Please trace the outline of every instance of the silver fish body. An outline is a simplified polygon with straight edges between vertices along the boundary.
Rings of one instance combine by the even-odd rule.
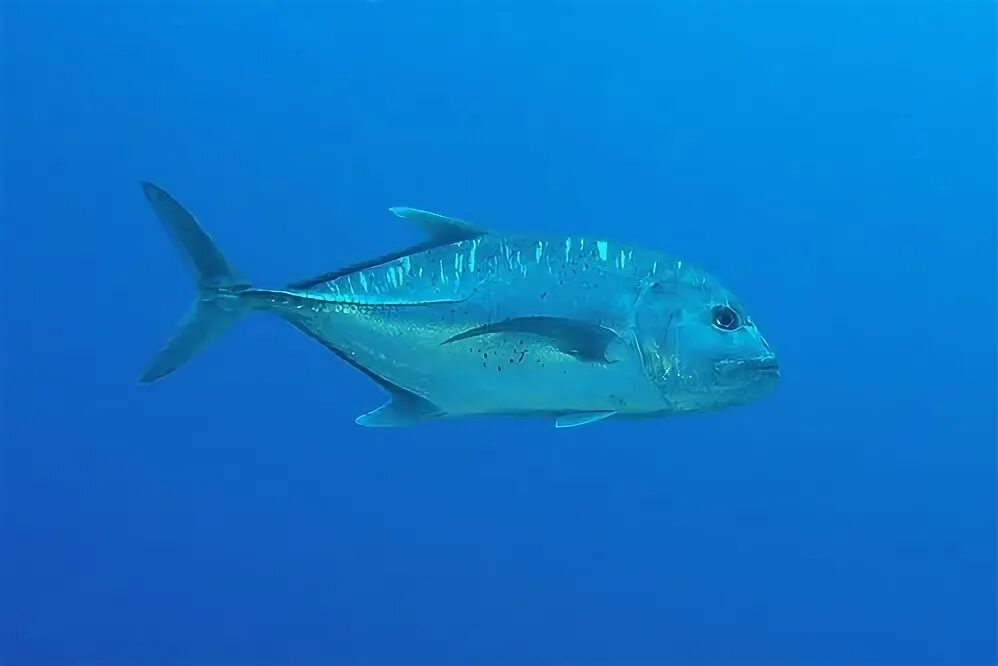
[[[280,289],[255,289],[235,273],[191,215],[159,188],[145,183],[146,194],[169,232],[192,260],[200,287],[199,299],[175,340],[161,353],[144,379],[151,382],[176,368],[241,315],[254,309],[276,313],[381,385],[392,399],[356,421],[365,426],[398,426],[439,418],[478,415],[553,415],[560,426],[582,425],[614,415],[633,416],[706,410],[749,401],[773,389],[777,375],[775,356],[731,294],[700,270],[659,253],[591,237],[536,238],[495,234],[451,218],[412,209],[391,209],[426,229],[429,240],[419,246]],[[718,307],[738,319],[738,326],[717,327]]]

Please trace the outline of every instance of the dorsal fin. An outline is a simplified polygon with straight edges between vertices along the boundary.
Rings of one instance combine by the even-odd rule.
[[[462,220],[448,217],[434,213],[406,207],[393,207],[388,210],[398,217],[416,223],[428,237],[424,242],[319,275],[291,283],[287,286],[292,289],[308,289],[317,285],[334,280],[339,277],[396,260],[403,257],[464,240],[470,240],[484,235],[488,232]]]
[[[416,245],[410,246],[401,250],[383,255],[322,274],[287,284],[287,288],[303,290],[311,288],[323,283],[329,282],[344,275],[351,274],[361,270],[377,266],[413,254],[440,246],[440,243],[428,241]]]
[[[400,218],[410,221],[421,227],[429,239],[442,245],[475,238],[484,235],[489,232],[465,221],[458,219],[427,211],[406,207],[393,207],[388,210]]]

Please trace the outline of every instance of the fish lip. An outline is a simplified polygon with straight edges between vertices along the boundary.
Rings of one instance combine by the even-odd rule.
[[[723,361],[714,365],[721,374],[730,376],[737,375],[754,375],[762,377],[779,377],[780,373],[780,367],[778,362],[775,357],[767,357],[759,359],[732,361]]]
[[[755,365],[752,369],[753,372],[760,381],[768,379],[773,380],[780,378],[780,369],[779,364],[775,361],[770,361],[761,364]]]
[[[766,371],[779,371],[779,363],[775,354],[768,354],[747,362],[746,367],[753,370]]]
[[[723,360],[715,363],[716,366],[723,369],[779,369],[779,363],[775,357],[771,356],[757,359]]]

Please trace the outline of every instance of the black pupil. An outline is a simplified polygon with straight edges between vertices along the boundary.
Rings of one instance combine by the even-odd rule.
[[[738,315],[729,307],[721,306],[714,309],[714,321],[716,326],[724,330],[732,331],[738,328],[739,324]]]

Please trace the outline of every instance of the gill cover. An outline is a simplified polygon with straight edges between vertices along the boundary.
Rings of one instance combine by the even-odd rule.
[[[679,294],[658,281],[643,286],[635,305],[633,328],[636,344],[644,371],[649,379],[656,384],[664,384],[677,368],[675,328],[681,316]]]

